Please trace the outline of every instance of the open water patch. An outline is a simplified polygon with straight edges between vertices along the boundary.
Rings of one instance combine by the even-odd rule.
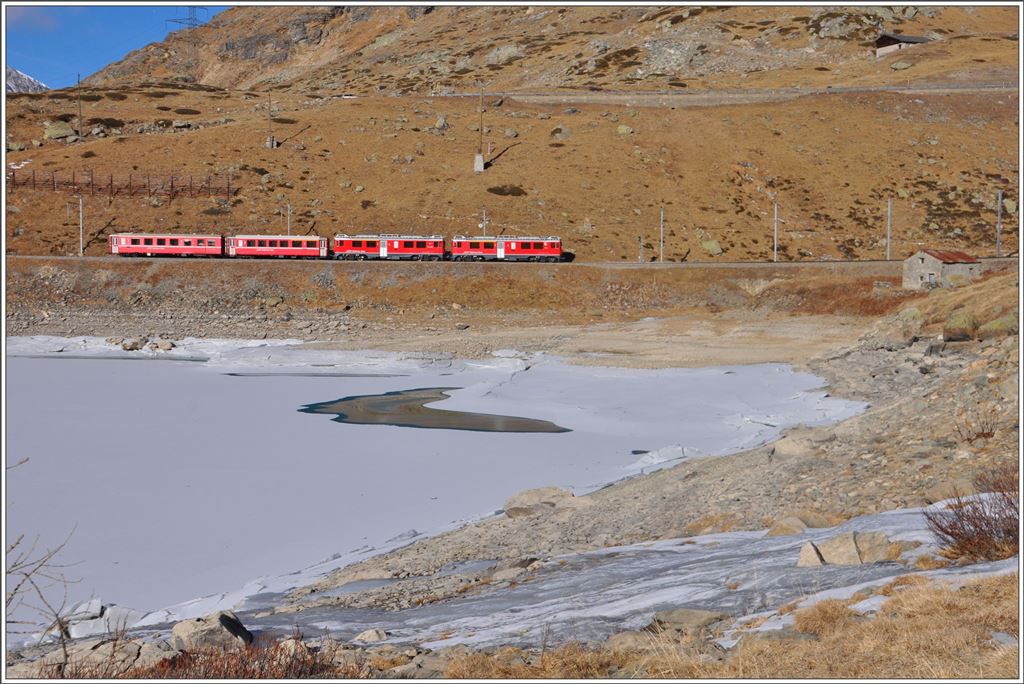
[[[305,405],[298,411],[302,413],[336,415],[332,420],[340,423],[473,431],[482,432],[526,433],[563,433],[572,431],[549,421],[522,417],[437,409],[430,408],[426,405],[449,398],[448,392],[462,388],[454,387],[436,387],[387,392],[383,394],[351,396],[331,401]]]

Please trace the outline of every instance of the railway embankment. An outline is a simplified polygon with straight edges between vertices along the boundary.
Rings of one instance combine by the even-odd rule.
[[[249,338],[272,337],[373,342],[373,334],[443,334],[468,329],[611,322],[684,311],[718,312],[735,311],[788,314],[874,315],[888,311],[914,295],[899,290],[900,264],[894,262],[696,265],[395,263],[87,258],[7,257],[7,330],[12,335],[142,335]]]

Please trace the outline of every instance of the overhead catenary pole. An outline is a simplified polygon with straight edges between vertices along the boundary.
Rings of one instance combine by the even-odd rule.
[[[488,223],[486,207],[482,207],[482,221],[480,225],[482,229],[484,238],[487,236],[487,223]]]
[[[638,244],[639,248],[638,257],[638,263],[643,263],[643,239],[641,234],[638,238]]]
[[[79,195],[79,231],[80,235],[79,244],[79,255],[81,258],[84,254],[84,218],[83,199],[82,195]]]
[[[662,207],[660,211],[660,243],[659,262],[664,262],[664,207]]]
[[[1001,242],[1002,220],[1003,193],[1002,189],[997,189],[997,215],[996,238],[995,257],[1001,257]]]
[[[773,200],[774,213],[773,226],[773,233],[774,237],[773,242],[773,261],[778,262],[778,208],[777,201]]]
[[[893,199],[891,195],[888,197],[887,208],[888,206],[887,215],[887,227],[886,250],[886,259],[887,261],[891,259],[892,220]]]
[[[78,135],[80,140],[84,135],[84,131],[82,127],[83,118],[82,111],[81,89],[80,72],[77,76],[77,86],[76,90],[78,102]]]
[[[480,90],[478,107],[479,113],[478,136],[478,148],[474,160],[474,173],[482,173],[485,169],[483,153],[483,84],[481,80],[479,83]]]
[[[292,211],[291,206],[289,201],[287,204],[287,233],[290,237],[291,233],[291,215]]]
[[[276,148],[276,142],[273,135],[272,128],[272,102],[268,93],[267,113],[268,133],[266,144],[267,149],[272,149]]]

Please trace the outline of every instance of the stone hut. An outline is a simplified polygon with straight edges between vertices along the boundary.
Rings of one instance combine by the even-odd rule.
[[[949,286],[953,284],[952,279],[971,279],[979,277],[982,271],[982,265],[979,260],[963,252],[947,250],[925,249],[916,253],[904,261],[902,288],[907,289],[923,289],[942,286]]]
[[[886,32],[882,32],[875,41],[875,57],[879,58],[889,53],[904,49],[913,45],[930,42],[930,38],[922,36],[911,36]]]

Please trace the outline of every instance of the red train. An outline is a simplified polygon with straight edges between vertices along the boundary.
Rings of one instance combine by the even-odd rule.
[[[555,262],[572,260],[573,254],[563,251],[560,237],[454,236],[449,250],[443,235],[426,236],[387,234],[365,235],[336,234],[332,240],[318,236],[256,235],[145,234],[118,233],[108,237],[108,253],[126,256],[224,257],[233,258],[300,258],[352,260],[503,261],[536,261]]]

